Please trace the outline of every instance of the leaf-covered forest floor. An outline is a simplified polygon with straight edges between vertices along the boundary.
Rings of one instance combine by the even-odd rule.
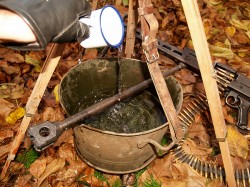
[[[153,186],[226,186],[217,179],[209,179],[201,175],[187,164],[177,161],[172,152],[166,153],[156,159],[147,167],[135,173],[123,176],[106,174],[98,171],[84,163],[78,156],[74,148],[73,133],[71,129],[64,132],[54,145],[39,153],[33,151],[29,138],[25,137],[15,159],[11,164],[5,178],[1,179],[0,186],[28,187],[33,186],[67,186],[71,187],[82,186]],[[198,0],[200,10],[213,61],[217,61],[232,67],[240,73],[250,78],[250,4],[248,0]],[[24,108],[31,93],[44,61],[51,45],[48,45],[47,49],[39,52],[35,51],[24,52],[0,47],[0,54],[0,146],[0,162],[2,167],[5,162],[12,143],[25,112]],[[31,126],[46,121],[56,122],[65,119],[66,115],[58,100],[58,86],[63,76],[73,67],[78,64],[78,59],[85,60],[97,58],[102,49],[89,49],[83,50],[78,43],[68,43],[64,51],[62,57],[50,81],[36,113],[31,122]],[[202,113],[196,114],[194,122],[190,125],[182,146],[186,153],[193,155],[203,162],[215,164],[219,166],[223,166],[220,150],[215,136],[211,118],[207,110]],[[180,0],[151,0],[155,7],[155,15],[159,23],[158,38],[182,49],[186,47],[193,48],[192,42],[181,5]],[[235,127],[237,120],[237,111],[225,104],[224,98],[221,99],[223,112],[228,129],[228,141],[232,160],[235,169],[249,168],[249,147],[248,134],[240,134]],[[183,88],[184,96],[183,107],[187,106],[195,92],[204,92],[201,77],[184,68],[173,75],[180,82]],[[115,5],[122,15],[128,12],[127,1],[123,1],[124,4],[116,5],[115,1],[99,1],[98,8],[108,4]],[[175,63],[161,55],[160,62],[161,69],[174,67]],[[135,53],[132,58],[146,60],[138,41],[135,45]],[[111,49],[107,52],[106,57],[117,57],[117,50]]]

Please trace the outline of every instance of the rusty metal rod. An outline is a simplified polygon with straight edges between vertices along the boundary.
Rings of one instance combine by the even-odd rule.
[[[85,120],[90,117],[97,114],[114,105],[132,96],[149,87],[149,85],[153,82],[152,79],[147,79],[141,83],[130,88],[120,93],[108,98],[104,99],[101,101],[69,117],[62,121],[53,123],[49,122],[45,122],[35,126],[30,127],[28,134],[34,144],[34,148],[38,151],[44,150],[47,147],[53,144],[57,139],[63,132],[64,130],[75,127],[78,122]],[[183,64],[178,65],[173,68],[169,69],[161,74],[166,77],[181,69],[187,66]]]
[[[63,121],[63,125],[61,125],[61,128],[64,129],[65,127],[70,128],[75,125],[73,124],[75,123],[84,120],[89,117],[103,111],[105,109],[115,104],[132,96],[141,91],[146,89],[152,82],[152,78],[148,79],[139,84],[127,89],[119,94],[117,94],[113,96],[103,100],[95,104],[76,114],[69,117]],[[168,70],[167,71],[162,73],[164,77],[166,77],[181,69],[187,67],[183,64],[181,64],[177,66]],[[71,124],[73,125],[68,125]]]

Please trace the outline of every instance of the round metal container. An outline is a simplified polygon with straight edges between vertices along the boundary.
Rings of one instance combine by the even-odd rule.
[[[152,140],[153,142],[160,143],[168,128],[168,124],[164,122],[161,126],[143,132],[126,134],[128,133],[117,133],[109,131],[105,131],[82,124],[74,128],[75,144],[77,152],[82,159],[88,164],[98,170],[109,173],[118,174],[123,174],[137,171],[147,166],[157,155],[157,148],[151,144],[148,144],[142,147],[138,145],[144,140]],[[150,77],[146,63],[144,62],[132,59],[120,59],[119,63],[117,58],[104,58],[102,59],[96,59],[83,62],[70,70],[64,77],[61,82],[59,92],[60,98],[60,102],[68,115],[72,115],[79,111],[79,105],[93,98],[98,94],[107,95],[113,95],[118,93],[118,80],[123,89],[139,84]],[[179,112],[181,108],[183,100],[183,96],[182,87],[174,77],[170,76],[166,80],[167,85],[177,112]],[[157,97],[157,96],[153,83],[147,90]],[[118,65],[122,63],[121,67]]]

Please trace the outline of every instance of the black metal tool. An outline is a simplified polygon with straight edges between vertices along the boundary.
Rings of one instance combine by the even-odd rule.
[[[147,79],[141,83],[126,90],[120,93],[109,98],[104,99],[101,101],[91,106],[76,114],[71,116],[60,122],[55,122],[53,123],[48,121],[35,126],[30,127],[28,130],[28,135],[33,143],[34,144],[34,148],[38,151],[42,151],[43,150],[54,143],[63,132],[67,129],[75,127],[77,124],[77,122],[82,121],[88,118],[101,112],[105,109],[112,106],[121,101],[126,99],[147,88],[152,83],[152,79]],[[181,64],[171,69],[169,69],[165,72],[163,72],[163,76],[166,77],[181,69],[187,67],[183,64]]]

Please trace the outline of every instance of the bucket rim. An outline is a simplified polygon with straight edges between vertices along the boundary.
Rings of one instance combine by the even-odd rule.
[[[81,124],[75,127],[75,128],[79,128],[83,127],[96,132],[105,134],[109,135],[118,136],[126,137],[139,136],[152,133],[156,131],[158,131],[166,127],[167,125],[168,127],[168,122],[165,123],[155,128],[147,130],[142,132],[130,133],[120,133],[111,131],[103,130],[95,128],[83,123],[84,124]]]

